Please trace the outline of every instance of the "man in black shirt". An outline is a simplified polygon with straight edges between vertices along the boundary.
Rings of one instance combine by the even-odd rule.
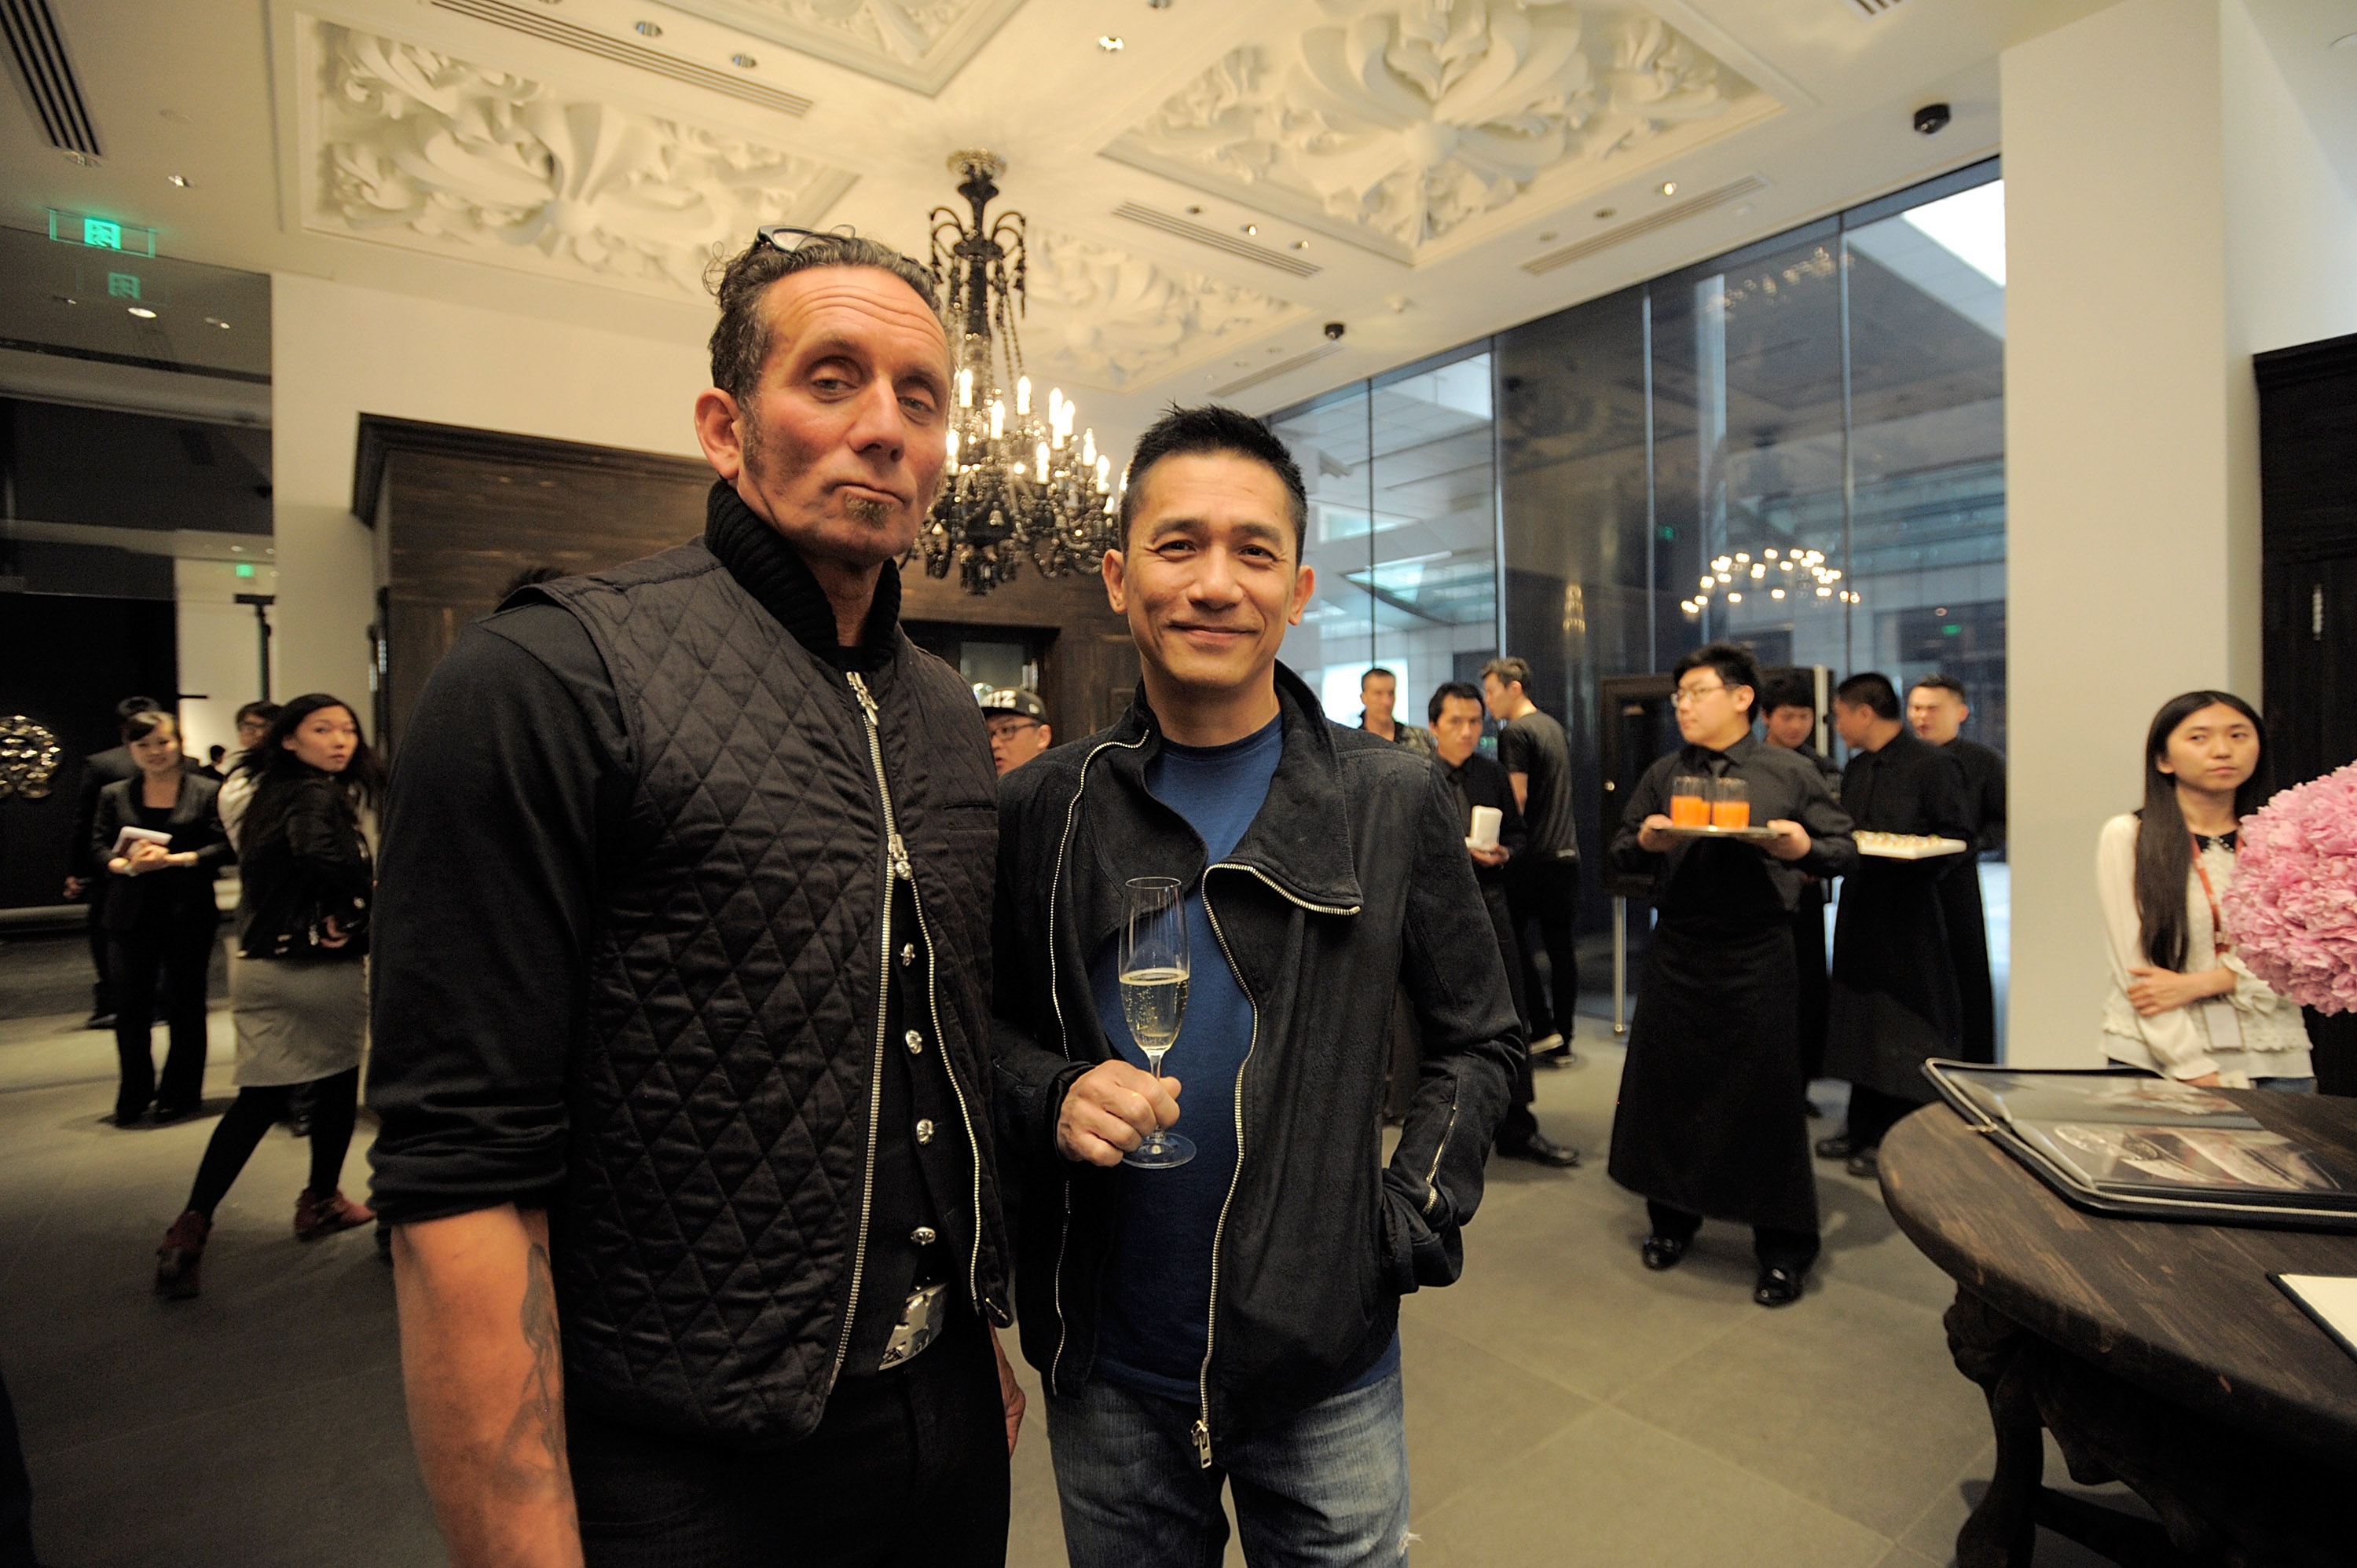
[[[1953,755],[1963,768],[1975,831],[1970,838],[1976,856],[2002,856],[2007,832],[2007,769],[2005,757],[1995,749],[1959,735],[1971,712],[1961,682],[1941,673],[1919,681],[1908,696],[1908,718],[1916,736]],[[1976,869],[1966,868],[1941,882],[1943,905],[1964,1011],[1964,1058],[1994,1064],[1996,1055],[1993,985],[1980,882]]]
[[[1495,930],[1514,1004],[1528,1027],[1528,1005],[1506,893],[1507,866],[1528,847],[1527,831],[1506,771],[1499,762],[1478,752],[1485,703],[1479,687],[1452,681],[1437,687],[1428,703],[1428,714],[1437,765],[1448,780],[1464,826],[1477,882]],[[1514,1101],[1500,1128],[1496,1144],[1499,1154],[1560,1169],[1577,1165],[1577,1150],[1551,1141],[1540,1133],[1531,1108],[1535,1093],[1527,1057],[1517,1069]],[[1475,807],[1488,807],[1501,813],[1494,845],[1473,843],[1472,813]]]
[[[1846,1129],[1815,1145],[1819,1157],[1846,1160],[1852,1176],[1874,1176],[1879,1143],[1897,1120],[1935,1096],[1920,1069],[1927,1057],[1956,1057],[1961,1047],[1963,1014],[1940,886],[1945,878],[1973,873],[1969,853],[1913,860],[1868,855],[1844,885],[1836,923],[1826,1069],[1852,1085]],[[1953,757],[1907,730],[1894,687],[1885,676],[1868,671],[1843,682],[1834,702],[1835,724],[1853,754],[1844,774],[1841,802],[1860,832],[1971,840],[1962,769]]]
[[[1675,667],[1674,711],[1685,746],[1651,765],[1631,793],[1609,852],[1617,868],[1652,874],[1657,922],[1652,935],[1613,1127],[1609,1170],[1614,1181],[1646,1198],[1651,1231],[1640,1246],[1644,1266],[1658,1271],[1677,1265],[1706,1217],[1750,1225],[1758,1267],[1753,1300],[1769,1308],[1797,1301],[1819,1248],[1818,1210],[1803,1112],[1790,918],[1806,880],[1847,874],[1857,863],[1849,823],[1818,771],[1788,750],[1761,745],[1751,733],[1760,674],[1748,650],[1722,641],[1685,655]],[[1667,813],[1677,777],[1740,780],[1747,788],[1752,826],[1773,833],[1754,841],[1681,835]]]
[[[1572,811],[1568,741],[1560,724],[1535,706],[1527,693],[1532,669],[1520,658],[1501,658],[1485,665],[1481,682],[1487,711],[1503,725],[1499,736],[1499,759],[1506,770],[1530,833],[1530,844],[1508,872],[1508,892],[1519,943],[1532,1030],[1531,1059],[1536,1064],[1559,1067],[1572,1064],[1578,972],[1573,925],[1577,913],[1578,852]],[[1548,976],[1542,982],[1528,937],[1534,923],[1548,961]]]
[[[995,776],[970,687],[901,633],[897,569],[941,481],[952,385],[951,355],[925,270],[875,242],[772,229],[728,264],[696,430],[716,473],[702,540],[604,573],[540,584],[463,633],[420,697],[390,792],[374,934],[375,1204],[392,1224],[411,1431],[452,1559],[459,1564],[1000,1564],[1019,1398],[989,1325],[1008,1323],[1006,1250],[993,1161],[986,947],[995,864]]]
[[[1822,1075],[1830,1004],[1830,985],[1824,921],[1827,890],[1825,882],[1810,876],[1803,886],[1792,918],[1798,985],[1799,1032],[1804,1082]],[[1819,718],[1813,682],[1788,675],[1770,680],[1762,700],[1765,710],[1764,735],[1768,745],[1794,752],[1815,766],[1833,789],[1839,789],[1840,768],[1813,745]],[[1818,1114],[1813,1102],[1808,1114]]]

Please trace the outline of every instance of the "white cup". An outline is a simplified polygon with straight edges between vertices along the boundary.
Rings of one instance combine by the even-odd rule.
[[[1490,851],[1498,847],[1502,814],[1501,809],[1475,805],[1471,810],[1471,831],[1468,841],[1470,847]]]

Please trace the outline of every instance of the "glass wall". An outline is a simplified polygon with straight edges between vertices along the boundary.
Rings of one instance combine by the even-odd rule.
[[[1301,466],[1311,500],[1307,559],[1318,573],[1318,589],[1301,627],[1288,637],[1284,656],[1318,692],[1331,717],[1356,722],[1360,677],[1377,664],[1398,675],[1401,717],[1421,724],[1428,693],[1440,682],[1476,671],[1497,650],[1497,501],[1491,355],[1484,345],[1388,373],[1275,417],[1272,422]]]
[[[1715,637],[1749,644],[1765,665],[1823,665],[1834,678],[1877,668],[1904,686],[1937,671],[1964,682],[1973,712],[1964,733],[2003,750],[2006,714],[2002,349],[2004,330],[2003,188],[1994,159],[1663,278],[1519,326],[1446,358],[1354,386],[1274,417],[1310,482],[1319,599],[1286,656],[1320,683],[1337,719],[1354,716],[1357,675],[1372,661],[1400,670],[1402,713],[1419,715],[1433,683],[1479,665],[1497,643],[1534,665],[1534,699],[1570,732],[1582,846],[1591,867],[1598,859],[1598,682],[1607,676],[1667,670],[1683,651]],[[1609,906],[1593,874],[1584,892],[1582,929],[1596,939],[1598,970],[1582,990],[1600,986]]]

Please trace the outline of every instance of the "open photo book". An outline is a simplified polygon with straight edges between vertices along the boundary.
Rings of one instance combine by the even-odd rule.
[[[2227,1094],[2161,1079],[2087,1071],[1998,1069],[1935,1059],[1924,1070],[1951,1106],[2073,1203],[2104,1214],[2220,1223],[2357,1230],[2357,1166],[2341,1151],[2269,1128]]]

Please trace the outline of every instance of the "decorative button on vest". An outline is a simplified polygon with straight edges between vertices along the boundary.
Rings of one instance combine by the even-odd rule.
[[[934,1136],[935,1125],[931,1119],[920,1119],[915,1124],[915,1133],[919,1144],[929,1144]]]
[[[932,1227],[920,1225],[910,1232],[910,1241],[918,1246],[931,1245],[937,1238],[937,1233]]]
[[[921,1035],[916,1030],[912,1029],[906,1032],[903,1039],[910,1055],[920,1054],[924,1044]]]

